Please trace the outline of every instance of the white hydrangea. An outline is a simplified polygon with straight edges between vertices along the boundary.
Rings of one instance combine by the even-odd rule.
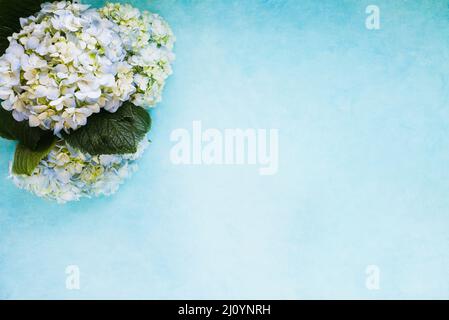
[[[40,163],[31,176],[14,174],[10,168],[10,177],[16,186],[31,192],[40,197],[55,200],[59,203],[64,203],[78,200],[83,197],[88,197],[104,195],[110,195],[116,192],[123,181],[137,170],[136,160],[142,156],[144,150],[150,144],[145,137],[139,144],[137,152],[133,154],[121,155],[109,155],[91,156],[73,149],[63,141],[59,141],[46,158],[40,162]]]
[[[171,64],[174,60],[173,47],[175,38],[169,26],[159,15],[151,13],[147,11],[142,12],[128,4],[110,3],[99,10],[101,16],[110,20],[117,24],[119,28],[119,34],[127,51],[126,61],[133,67],[134,79],[134,84],[136,88],[136,92],[131,95],[131,101],[136,105],[144,107],[149,107],[153,106],[161,100],[161,94],[164,87],[165,81],[172,72]]]
[[[119,34],[119,29],[116,24],[100,16],[97,10],[84,5],[62,1],[42,4],[42,10],[35,16],[21,19],[22,30],[9,37],[10,45],[5,54],[0,59],[0,97],[4,109],[11,111],[16,121],[28,121],[30,126],[54,131],[57,136],[63,130],[68,132],[86,124],[88,117],[102,108],[113,112],[136,91],[134,84],[133,66],[125,61],[126,51]]]
[[[61,139],[63,131],[69,134],[87,123],[89,116],[102,110],[114,112],[127,100],[140,107],[151,107],[161,100],[161,94],[167,77],[172,73],[171,64],[174,60],[173,47],[175,38],[168,24],[158,15],[136,9],[129,5],[109,4],[98,10],[76,3],[62,1],[42,4],[40,13],[20,20],[22,30],[8,38],[10,44],[4,55],[0,57],[0,93],[1,107],[11,112],[16,121],[27,121],[30,126],[52,131]],[[17,186],[42,197],[64,203],[86,197],[113,194],[127,177],[137,169],[136,161],[149,143],[145,138],[139,145],[136,154],[91,156],[72,148],[62,140],[58,141],[46,158],[42,160],[30,176],[14,174],[10,167],[10,177]]]

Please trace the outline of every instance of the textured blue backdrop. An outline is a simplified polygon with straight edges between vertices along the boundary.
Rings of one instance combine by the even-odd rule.
[[[201,1],[200,0],[128,1],[161,14],[169,21],[177,37],[175,73],[168,81],[163,102],[153,111],[154,127],[150,135],[153,143],[140,163],[140,171],[113,197],[88,200],[62,206],[44,201],[15,188],[7,178],[8,163],[12,157],[14,144],[3,139],[0,144],[0,298],[370,298],[449,298],[449,14],[448,1],[397,1],[229,0]],[[193,120],[202,120],[204,127],[225,128],[280,128],[280,167],[277,176],[259,176],[254,167],[174,166],[169,160],[170,132],[176,128],[190,128]],[[381,8],[381,29],[373,32],[365,28],[365,7],[373,3]],[[66,265],[78,265],[81,272],[81,290],[66,290]],[[380,290],[368,290],[365,285],[365,266],[373,264],[380,268]],[[85,1],[99,6],[102,1]]]

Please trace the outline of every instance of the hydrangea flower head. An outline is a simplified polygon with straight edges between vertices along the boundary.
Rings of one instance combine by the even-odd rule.
[[[56,137],[49,135],[55,145],[39,157],[44,159],[25,170],[11,165],[10,177],[17,186],[41,197],[64,203],[86,197],[109,195],[115,192],[126,177],[136,170],[136,161],[142,154],[149,142],[145,139],[140,142],[135,154],[98,155],[93,156],[70,147],[68,135],[75,131],[84,138],[82,145],[96,140],[95,149],[85,149],[79,144],[80,150],[89,150],[92,154],[108,152],[106,146],[120,134],[126,135],[123,130],[113,130],[109,122],[100,122],[113,117],[116,124],[132,124],[136,127],[118,126],[130,133],[135,129],[132,149],[120,148],[111,149],[111,153],[127,152],[135,149],[135,145],[144,133],[140,133],[149,120],[142,116],[142,107],[151,107],[160,101],[166,79],[172,72],[174,36],[168,24],[158,15],[123,4],[108,4],[100,9],[93,9],[86,5],[64,1],[42,4],[39,12],[32,16],[20,19],[21,30],[8,37],[9,46],[0,58],[0,107],[12,113],[8,117],[20,122],[27,122],[29,126],[51,131]],[[128,116],[120,118],[121,112],[109,117],[106,112],[114,113],[122,107],[121,111],[128,110],[121,105],[128,101],[132,102]],[[29,154],[16,152],[16,156],[26,158]],[[80,128],[88,124],[90,118],[92,126]]]
[[[137,170],[136,160],[142,156],[143,152],[149,144],[146,138],[140,142],[137,152],[133,154],[117,155],[105,155],[93,156],[73,149],[63,141],[58,142],[45,159],[41,161],[38,166],[30,176],[14,174],[10,168],[10,177],[16,186],[31,192],[38,196],[62,203],[79,200],[83,197],[90,197],[104,195],[110,195],[116,192],[125,179]]]
[[[129,4],[110,3],[99,10],[101,16],[106,18],[117,24],[119,28],[119,35],[123,42],[128,53],[126,59],[127,63],[133,67],[134,83],[137,91],[131,95],[131,101],[136,105],[144,107],[149,107],[153,106],[161,100],[161,94],[164,87],[165,81],[172,72],[171,64],[174,60],[173,47],[175,40],[173,33],[168,24],[158,15],[145,11],[141,12]]]
[[[53,130],[56,135],[63,131],[68,132],[86,124],[88,117],[104,108],[112,113],[136,91],[133,82],[132,66],[125,61],[126,52],[116,24],[100,16],[99,12],[84,5],[62,1],[42,4],[42,9],[37,15],[21,19],[22,30],[9,38],[10,45],[0,60],[0,98],[4,109],[11,111],[16,121],[28,121],[31,127],[39,127],[45,130]]]

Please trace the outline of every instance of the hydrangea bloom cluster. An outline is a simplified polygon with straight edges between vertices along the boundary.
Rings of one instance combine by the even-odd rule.
[[[138,146],[138,150],[135,154],[115,155],[108,155],[90,156],[72,148],[63,141],[59,141],[49,154],[45,160],[40,163],[31,176],[13,174],[10,168],[10,177],[17,187],[32,192],[38,196],[62,203],[78,200],[82,197],[87,197],[105,195],[110,195],[116,192],[122,182],[134,172],[137,168],[136,160],[140,158],[149,143],[147,139],[143,139]]]
[[[136,92],[131,95],[131,101],[136,105],[144,107],[152,106],[160,101],[161,95],[166,79],[172,72],[171,64],[174,59],[172,51],[175,38],[169,26],[159,15],[150,13],[146,11],[142,12],[126,4],[110,3],[99,10],[101,16],[110,20],[117,24],[119,28],[119,34],[128,53],[126,59],[127,63],[133,67],[134,83],[136,87]]]
[[[21,20],[22,30],[10,36],[10,45],[5,54],[0,60],[0,99],[4,100],[1,106],[7,110],[12,110],[14,118],[18,121],[29,120],[29,126],[52,130],[57,134],[62,130],[68,132],[86,124],[88,117],[102,108],[114,113],[122,102],[126,101],[135,90],[131,66],[124,61],[126,52],[118,33],[118,28],[116,24],[100,16],[96,10],[88,10],[88,6],[64,2],[46,3],[37,15]]]
[[[38,14],[21,20],[22,30],[10,36],[10,45],[5,54],[0,59],[0,97],[4,109],[12,111],[14,118],[18,121],[28,120],[30,126],[54,131],[57,135],[63,130],[67,133],[86,124],[89,116],[103,108],[114,113],[123,102],[129,100],[138,106],[149,107],[159,102],[166,78],[173,72],[170,63],[174,60],[173,49],[174,37],[167,23],[159,16],[146,11],[142,13],[129,5],[109,4],[99,10],[91,9],[86,5],[62,1],[53,3],[45,3]]]
[[[0,58],[0,105],[16,122],[25,122],[31,127],[47,131],[56,143],[49,153],[35,166],[42,157],[38,158],[31,168],[18,170],[11,166],[10,177],[17,186],[39,196],[63,203],[86,197],[113,194],[126,177],[136,170],[136,162],[148,144],[146,137],[138,144],[136,153],[92,156],[69,145],[67,136],[78,130],[88,129],[89,117],[94,124],[93,114],[114,113],[118,118],[121,112],[116,113],[123,104],[128,101],[141,110],[151,107],[160,101],[166,79],[172,72],[174,36],[168,25],[159,15],[137,9],[125,4],[109,4],[99,9],[68,1],[41,4],[41,10],[35,15],[20,19],[21,30],[8,37],[9,46]],[[126,122],[138,112],[131,112],[121,120]],[[135,131],[143,130],[141,117]],[[92,139],[103,143],[104,136],[99,136]],[[134,140],[134,150],[141,136]],[[9,133],[4,138],[12,138]]]

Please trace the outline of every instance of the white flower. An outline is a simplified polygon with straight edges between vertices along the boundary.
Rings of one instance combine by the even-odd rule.
[[[78,200],[84,197],[88,197],[104,195],[111,195],[117,191],[121,183],[134,172],[137,168],[136,160],[142,156],[144,150],[149,144],[145,137],[140,143],[138,147],[138,151],[134,154],[120,155],[109,155],[91,156],[72,149],[62,141],[58,142],[46,158],[42,160],[31,176],[13,174],[10,167],[10,177],[17,187],[30,191],[38,196],[62,203]]]
[[[56,13],[52,19],[51,17],[51,22],[54,29],[64,31],[74,32],[78,31],[81,27],[81,19],[78,17],[74,16],[74,15],[71,11],[65,10],[62,10],[54,12]]]
[[[13,90],[5,88],[0,88],[0,99],[3,100],[7,100],[3,102],[9,101],[15,97]],[[4,109],[11,110],[10,108],[6,108]]]
[[[37,49],[40,43],[39,39],[35,36],[30,36],[32,37],[27,38],[27,40],[25,44],[25,48],[28,50],[33,50]]]
[[[149,107],[159,102],[167,77],[172,73],[171,64],[174,60],[173,47],[175,38],[168,24],[159,16],[124,4],[109,4],[98,10],[80,4],[63,1],[43,4],[36,15],[20,19],[21,30],[8,38],[10,43],[4,55],[0,57],[0,93],[1,107],[11,112],[16,121],[27,121],[30,126],[52,131],[59,138],[87,124],[90,116],[103,110],[114,112],[126,101],[131,101],[138,106]],[[42,197],[64,203],[86,197],[113,194],[122,182],[137,169],[136,160],[141,157],[148,144],[146,137],[139,143],[137,152],[133,154],[92,156],[71,147],[62,140],[58,141],[46,158],[41,161],[30,176],[14,174],[10,167],[10,177],[17,186]]]
[[[99,10],[102,16],[116,23],[119,27],[119,31],[120,37],[129,53],[126,57],[127,62],[133,67],[134,76],[133,78],[136,89],[130,97],[131,101],[138,106],[148,107],[152,106],[161,100],[161,96],[165,81],[172,72],[170,65],[174,59],[174,55],[172,51],[175,39],[171,30],[166,22],[159,16],[145,11],[141,14],[138,10],[127,4],[109,4]]]
[[[34,16],[21,20],[22,30],[10,37],[10,44],[4,55],[0,57],[0,98],[2,107],[13,112],[14,118],[19,121],[28,121],[31,126],[37,126],[45,130],[53,130],[59,137],[62,130],[68,133],[86,124],[89,116],[100,108],[115,112],[136,90],[133,82],[126,80],[133,77],[133,68],[121,72],[118,65],[124,63],[126,55],[125,47],[119,35],[119,28],[117,24],[101,16],[97,10],[88,8],[88,6],[62,1],[43,4],[41,11]]]
[[[149,78],[144,76],[141,74],[137,74],[134,76],[134,80],[137,85],[138,88],[143,91],[147,89],[149,80]]]

